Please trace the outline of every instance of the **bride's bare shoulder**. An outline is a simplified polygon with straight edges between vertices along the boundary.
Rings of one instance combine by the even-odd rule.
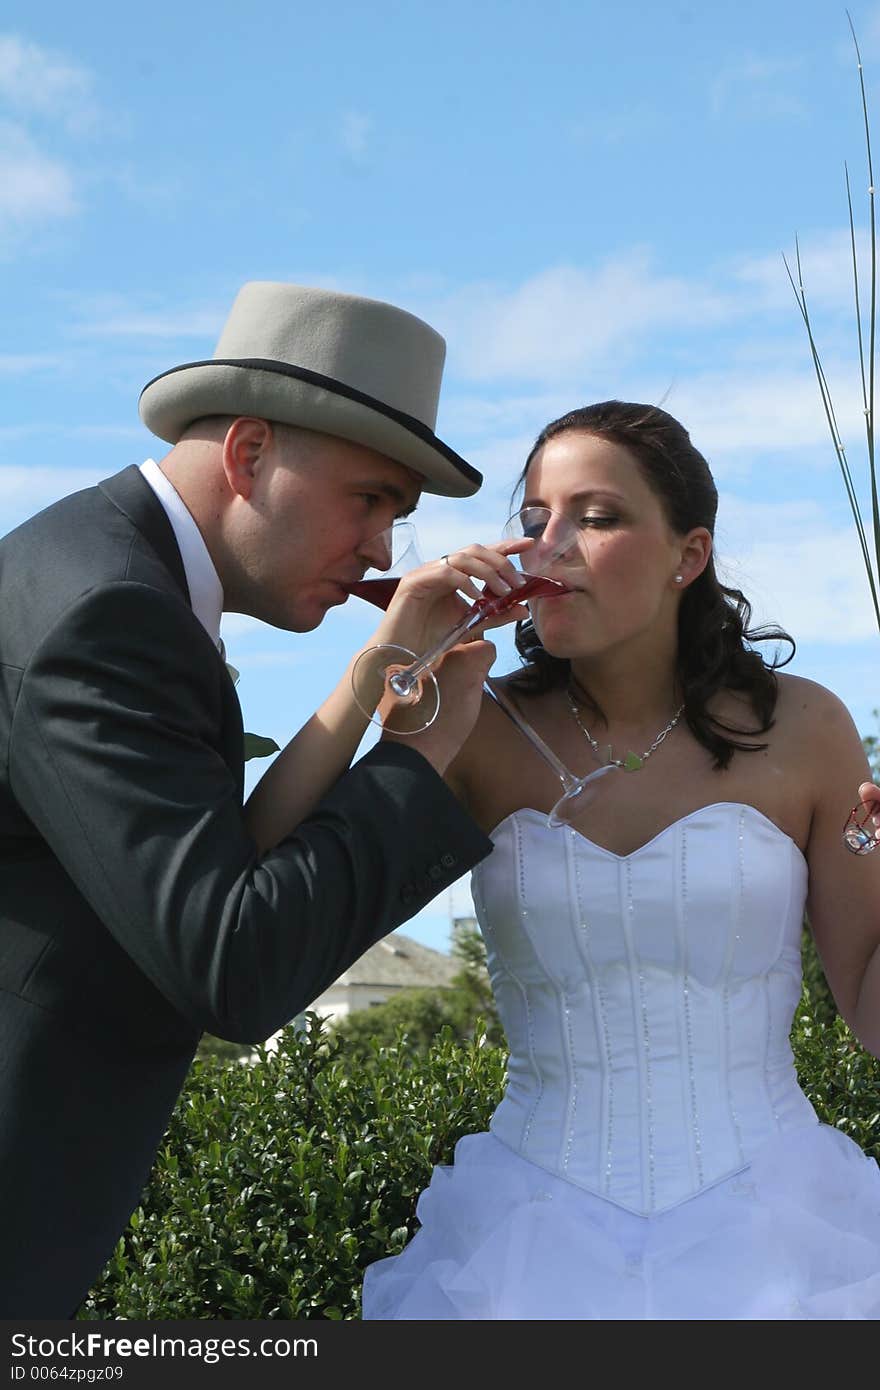
[[[811,679],[782,672],[776,672],[777,696],[772,716],[774,733],[777,738],[791,734],[800,737],[828,727],[829,721],[832,727],[851,720],[846,706],[832,691]],[[754,727],[755,709],[749,692],[726,689],[714,698],[710,710],[734,727],[741,727],[744,733]]]
[[[853,727],[852,716],[843,701],[833,692],[817,682],[807,678],[786,673],[777,673],[778,695],[775,713],[777,725],[780,729],[790,730],[801,736],[808,734],[814,737],[833,737],[838,733]]]

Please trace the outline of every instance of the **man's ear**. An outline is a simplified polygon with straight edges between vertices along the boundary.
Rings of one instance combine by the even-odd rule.
[[[272,428],[268,421],[249,417],[238,417],[232,423],[225,436],[222,448],[222,459],[224,472],[229,487],[232,492],[246,500],[250,498],[258,466],[270,446],[273,437]]]

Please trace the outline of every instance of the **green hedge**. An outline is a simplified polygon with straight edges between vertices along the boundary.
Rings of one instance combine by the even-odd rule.
[[[370,1261],[401,1250],[415,1228],[413,1206],[435,1163],[448,1161],[459,1136],[484,1127],[503,1089],[506,1060],[503,1050],[486,1045],[482,1033],[463,1046],[446,1030],[416,1065],[407,1047],[381,1049],[373,1067],[353,1066],[312,1014],[307,1031],[284,1030],[277,1053],[261,1053],[253,1066],[197,1060],[182,1094],[144,1196],[110,1262],[79,1314],[80,1318],[180,1319],[201,1318],[343,1319],[358,1316],[362,1269]]]
[[[195,1063],[144,1197],[104,1274],[80,1312],[81,1317],[156,1319],[221,1318],[357,1318],[362,1270],[370,1261],[400,1250],[415,1229],[414,1205],[436,1162],[448,1162],[460,1135],[485,1128],[504,1087],[506,1056],[478,1033],[471,1043],[458,1043],[446,1029],[424,1057],[404,1045],[378,1049],[370,1067],[353,1063],[311,1016],[307,1032],[285,1031],[277,1055],[262,1055],[253,1066],[205,1061]],[[792,1035],[800,1080],[821,1118],[845,1131],[880,1160],[880,1064],[857,1046],[840,1019],[826,1011],[822,977],[815,975],[798,1011]]]

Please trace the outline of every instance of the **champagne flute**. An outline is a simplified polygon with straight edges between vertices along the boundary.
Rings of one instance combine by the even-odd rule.
[[[488,678],[483,684],[483,691],[502,711],[548,765],[560,781],[564,792],[548,813],[548,824],[555,829],[570,824],[594,797],[599,780],[607,773],[618,769],[616,764],[610,762],[583,776],[577,776],[564,764],[526,719],[520,710],[495,682]],[[400,521],[382,535],[388,545],[388,569],[375,568],[366,572],[363,579],[347,586],[350,593],[386,610],[403,575],[422,564],[415,528],[411,522]],[[515,514],[504,527],[505,539],[531,538],[536,544],[518,559],[522,572],[533,578],[532,571],[548,563],[546,531],[554,519],[549,509],[528,507]],[[568,563],[569,568],[585,562],[585,546],[581,544],[570,550],[551,539],[557,559]],[[561,533],[571,541],[571,523],[566,521]],[[514,592],[516,603],[522,600],[524,585]]]
[[[381,542],[384,548],[384,554],[379,554],[380,563],[369,568],[360,580],[344,585],[349,594],[367,601],[384,610],[389,606],[402,577],[424,563],[420,550],[415,525],[408,520],[398,520],[376,537],[376,542]]]
[[[514,724],[548,765],[558,778],[563,788],[563,793],[548,813],[548,825],[552,828],[560,828],[569,825],[585,808],[596,794],[598,780],[611,772],[620,770],[617,763],[609,762],[582,776],[578,776],[565,765],[525,718],[521,712],[496,684],[487,678],[483,685],[483,690]]]
[[[861,856],[871,853],[880,846],[880,842],[873,831],[873,827],[867,828],[874,812],[874,803],[862,802],[852,809],[843,830],[843,841],[846,847],[851,853]]]
[[[458,623],[421,657],[404,647],[388,643],[369,648],[360,656],[352,671],[352,689],[359,708],[372,721],[393,732],[407,735],[423,731],[435,720],[439,709],[439,688],[432,669],[452,647],[492,617],[497,616],[516,604],[539,597],[561,597],[572,588],[566,579],[582,582],[587,562],[585,536],[575,521],[543,506],[522,509],[506,524],[505,539],[530,539],[534,543],[527,551],[509,557],[520,569],[525,582],[502,596],[485,589]]]

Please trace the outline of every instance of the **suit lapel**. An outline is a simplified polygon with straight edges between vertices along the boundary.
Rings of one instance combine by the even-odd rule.
[[[191,607],[191,600],[182,559],[172,526],[160,501],[135,464],[131,465],[115,475],[99,483],[98,487],[144,536],[159,556],[177,582]]]
[[[131,465],[115,475],[99,483],[98,488],[141,534],[177,583],[186,602],[192,607],[185,571],[174,531],[162,504],[135,464]],[[244,797],[244,760],[241,710],[232,683],[227,681],[229,694],[228,705],[230,723],[226,724],[224,736],[227,744],[222,755],[235,776],[239,801]],[[221,663],[219,652],[215,652],[215,659]]]

